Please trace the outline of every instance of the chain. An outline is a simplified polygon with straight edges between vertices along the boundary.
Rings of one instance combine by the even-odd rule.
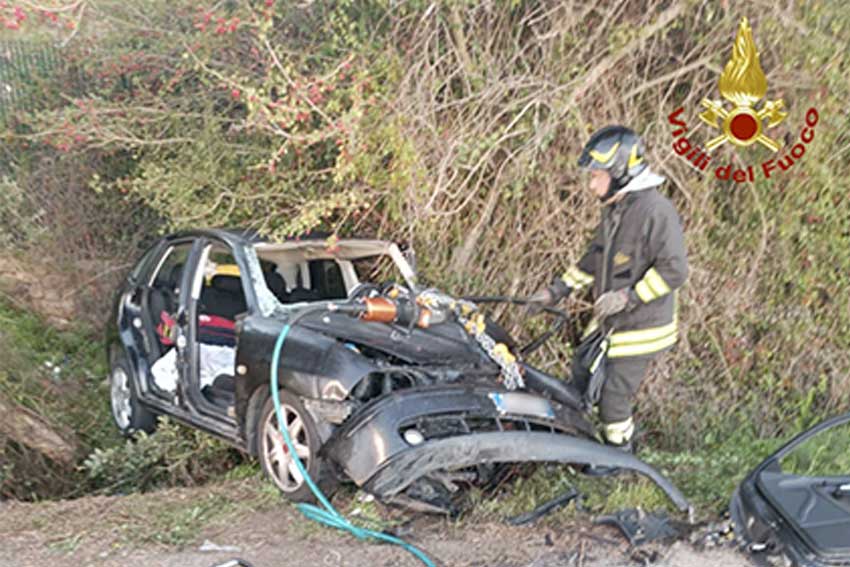
[[[486,331],[486,325],[484,317],[476,304],[468,301],[455,299],[435,290],[425,290],[416,297],[419,304],[429,308],[448,308],[453,312],[457,320],[476,341],[492,360],[500,367],[502,384],[509,390],[525,387],[522,370],[518,363],[517,356],[512,353],[506,344],[495,341]]]

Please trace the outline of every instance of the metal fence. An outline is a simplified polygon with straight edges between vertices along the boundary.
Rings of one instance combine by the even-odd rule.
[[[41,108],[46,102],[42,91],[38,88],[39,83],[64,66],[60,51],[50,43],[19,40],[0,40],[0,126],[6,125],[8,119],[16,110]]]

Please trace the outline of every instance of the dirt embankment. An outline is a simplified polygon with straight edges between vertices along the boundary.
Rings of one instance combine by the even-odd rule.
[[[11,502],[0,503],[0,539],[4,553],[0,557],[0,567],[59,566],[106,566],[149,565],[161,567],[210,567],[241,557],[254,566],[374,566],[413,567],[421,564],[397,547],[361,542],[348,535],[307,522],[298,511],[253,479],[188,489],[172,489],[142,495],[88,497],[70,501],[30,504]],[[431,518],[420,518],[404,527],[403,537],[427,552],[439,565],[469,567],[545,567],[635,565],[655,564],[671,567],[743,567],[749,564],[746,558],[729,549],[698,551],[682,541],[671,545],[653,545],[630,550],[616,530],[575,521],[517,528],[494,522],[453,522]]]

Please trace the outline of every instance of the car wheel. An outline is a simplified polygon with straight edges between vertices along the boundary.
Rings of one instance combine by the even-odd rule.
[[[132,374],[124,358],[113,361],[110,374],[110,403],[113,420],[123,435],[129,436],[138,431],[143,431],[147,433],[152,433],[156,427],[155,415],[140,404],[132,384]]]
[[[266,475],[288,499],[298,502],[316,502],[315,497],[300,473],[279,428],[273,401],[270,396],[264,405],[256,430],[259,437],[257,444],[259,457],[263,471]],[[333,482],[328,466],[318,455],[321,442],[314,419],[306,410],[298,397],[289,392],[280,389],[281,412],[296,452],[311,479],[315,482],[326,496],[333,487]]]

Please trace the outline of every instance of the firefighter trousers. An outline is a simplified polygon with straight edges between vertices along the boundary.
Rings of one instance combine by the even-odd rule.
[[[599,409],[601,421],[606,424],[619,423],[631,419],[633,401],[641,383],[645,376],[649,365],[656,354],[636,357],[608,358],[605,369],[606,376],[602,389]],[[589,373],[575,358],[572,363],[572,381],[582,394],[586,391],[589,383]]]

